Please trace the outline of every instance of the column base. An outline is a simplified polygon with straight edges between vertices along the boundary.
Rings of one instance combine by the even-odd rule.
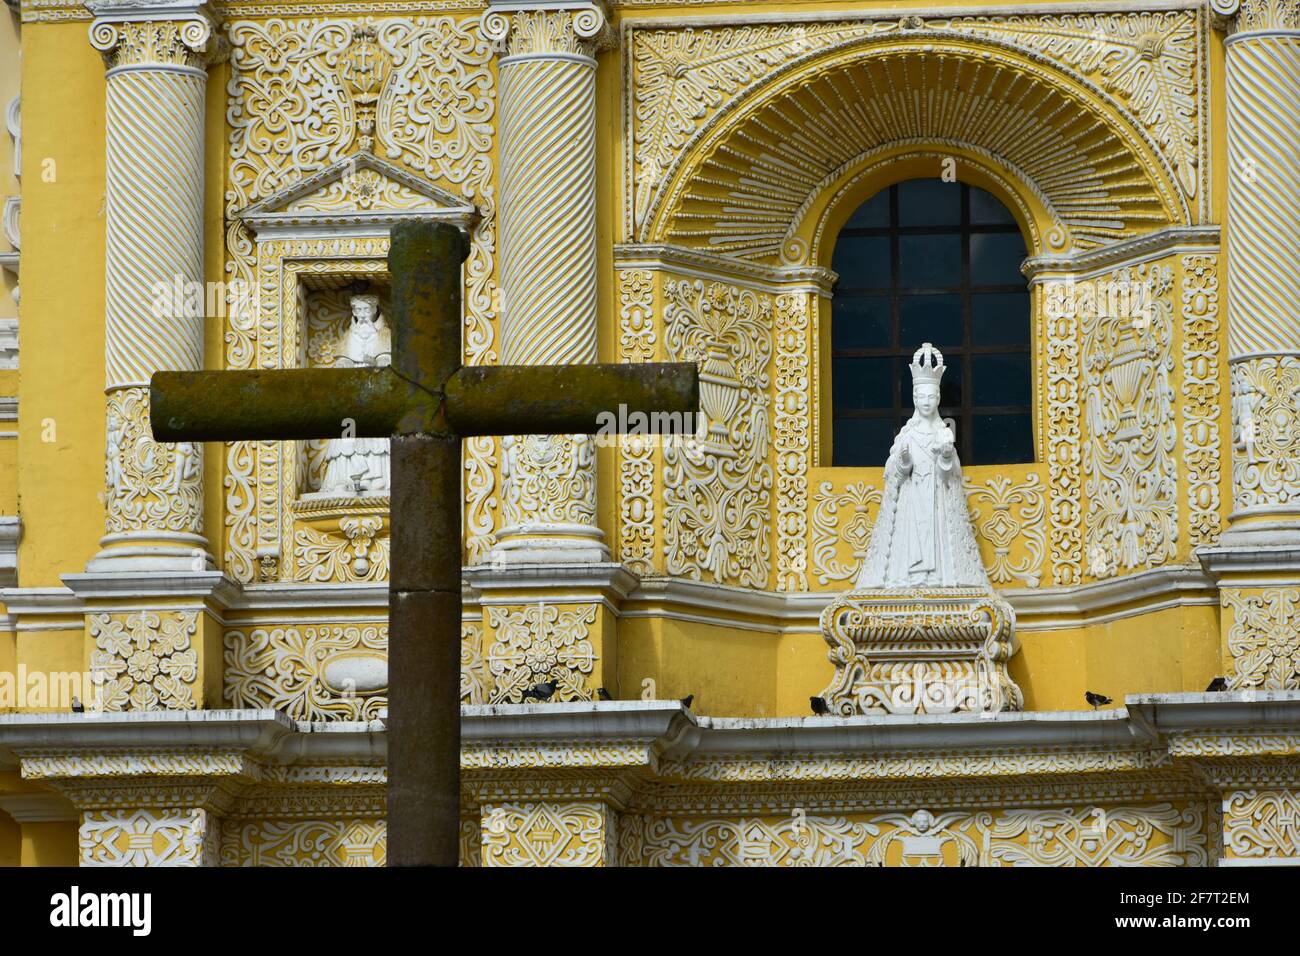
[[[563,564],[599,564],[611,561],[611,554],[600,529],[588,525],[570,524],[539,524],[512,525],[502,529],[498,536],[498,542],[489,553],[489,563],[496,569],[517,565]]]
[[[195,573],[214,570],[216,566],[214,558],[208,551],[208,542],[203,536],[179,533],[151,533],[146,535],[107,535],[101,539],[101,551],[86,564],[86,571],[91,574],[125,572],[166,572]]]

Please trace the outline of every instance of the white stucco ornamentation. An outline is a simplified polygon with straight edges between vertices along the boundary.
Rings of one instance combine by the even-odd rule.
[[[220,847],[220,820],[204,809],[190,809],[133,809],[89,810],[83,813],[79,834],[80,866],[114,867],[218,866]]]
[[[349,436],[331,439],[325,450],[321,493],[329,495],[355,495],[386,494],[389,489],[389,440],[384,438],[359,438]],[[351,298],[352,319],[345,341],[341,363],[342,367],[387,366],[391,361],[391,334],[386,321],[379,309],[378,297],[372,295],[356,295]]]
[[[94,649],[90,656],[91,671],[98,683],[102,707],[106,711],[180,709],[196,708],[194,681],[198,673],[198,654],[193,645],[198,627],[198,611],[140,611],[126,614],[105,613],[92,615],[87,618]]]
[[[1015,649],[1013,609],[993,592],[976,543],[951,430],[938,416],[940,384],[945,368],[942,354],[927,342],[914,354],[911,366],[915,412],[896,437],[884,470],[885,490],[855,589],[830,604],[821,616],[821,628],[837,672],[822,696],[836,714],[986,712],[1021,709],[1024,699],[1006,669]]]

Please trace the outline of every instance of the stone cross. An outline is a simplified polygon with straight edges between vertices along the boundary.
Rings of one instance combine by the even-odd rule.
[[[603,365],[462,367],[461,267],[469,246],[459,229],[447,223],[411,221],[394,227],[388,259],[392,285],[392,361],[385,367],[155,373],[151,381],[151,420],[157,442],[315,440],[348,431],[357,437],[391,437],[391,555],[389,588],[388,857],[390,865],[457,865],[459,836],[461,580],[461,439],[466,436],[521,434],[589,434],[597,431],[597,415],[612,410],[620,423],[639,410],[655,422],[654,412],[696,413],[698,406],[697,368],[692,363]]]

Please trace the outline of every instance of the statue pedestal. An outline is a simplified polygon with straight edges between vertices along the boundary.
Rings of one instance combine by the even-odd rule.
[[[1009,676],[1008,662],[1018,648],[1014,635],[1015,619],[1012,606],[984,588],[944,588],[878,589],[854,590],[837,598],[821,615],[821,630],[831,649],[829,657],[836,667],[835,677],[822,695],[833,713],[844,716],[863,714],[913,714],[1020,710],[1024,706],[1021,691]]]

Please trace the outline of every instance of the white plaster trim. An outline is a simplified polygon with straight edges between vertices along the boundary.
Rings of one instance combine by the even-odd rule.
[[[1220,240],[1220,226],[1183,226],[1171,227],[1127,239],[1085,252],[1056,256],[1049,255],[1026,258],[1021,270],[1032,283],[1052,280],[1043,273],[1063,271],[1072,273],[1074,278],[1082,280],[1095,277],[1121,263],[1134,265],[1184,252],[1218,252]]]
[[[70,800],[60,794],[49,792],[13,793],[0,795],[0,809],[18,823],[34,823],[79,821],[79,813]]]
[[[668,244],[619,244],[614,247],[615,269],[646,268],[670,270],[676,274],[711,280],[718,280],[765,292],[778,293],[803,291],[829,297],[837,275],[831,270],[818,266],[769,266],[714,253],[690,249]]]
[[[21,539],[22,529],[20,517],[15,516],[0,516],[0,586],[8,587],[17,584],[18,547]]]

